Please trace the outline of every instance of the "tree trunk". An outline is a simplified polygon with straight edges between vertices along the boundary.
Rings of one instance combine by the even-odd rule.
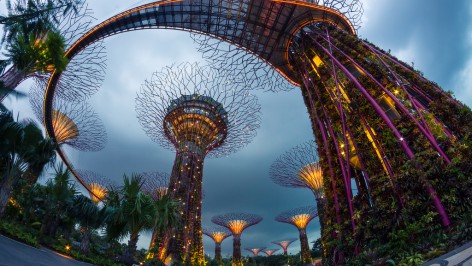
[[[233,253],[232,266],[243,266],[241,255],[241,242],[240,235],[234,235],[233,238]]]
[[[15,66],[12,66],[0,76],[0,82],[2,82],[4,88],[8,90],[7,91],[0,94],[0,102],[2,102],[5,97],[9,95],[9,91],[13,91],[23,80],[27,78],[27,74],[26,76],[22,71],[18,70]]]
[[[299,229],[299,233],[301,249],[301,261],[302,265],[311,265],[312,261],[309,247],[307,235],[306,233],[306,229]]]
[[[137,248],[137,243],[139,238],[139,234],[137,233],[132,233],[128,242],[128,247],[124,255],[123,259],[123,263],[126,265],[132,265],[134,262],[135,261],[134,256],[135,253]]]
[[[220,266],[222,261],[221,250],[221,243],[215,243],[215,256],[214,260],[216,260],[217,261]]]
[[[80,243],[80,251],[84,254],[88,254],[88,253],[90,249],[90,241],[91,231],[88,227],[84,228],[84,235]]]
[[[6,176],[0,183],[0,218],[4,216],[6,207],[11,196],[11,191],[12,193],[13,186],[17,179],[15,175],[9,174],[11,175],[6,175]]]

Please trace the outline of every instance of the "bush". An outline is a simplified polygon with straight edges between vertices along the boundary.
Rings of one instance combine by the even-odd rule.
[[[27,244],[35,247],[39,247],[39,242],[36,236],[30,233],[26,229],[19,225],[6,222],[7,221],[0,221],[0,231],[1,233],[14,239]]]

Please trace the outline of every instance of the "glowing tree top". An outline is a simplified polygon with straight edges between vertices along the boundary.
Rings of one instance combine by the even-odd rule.
[[[106,143],[107,137],[105,128],[102,122],[90,105],[86,102],[70,102],[59,98],[55,98],[53,104],[52,117],[52,121],[56,142],[60,144],[65,144],[81,151],[97,151],[103,149]],[[29,100],[33,111],[39,121],[43,121],[43,114],[42,109],[43,105],[44,89],[38,84],[31,87]]]
[[[192,152],[213,157],[217,157],[233,153],[252,141],[260,124],[260,106],[257,102],[257,98],[249,93],[244,82],[232,79],[231,75],[224,75],[216,69],[196,64],[184,63],[183,64],[164,68],[161,72],[154,73],[151,79],[143,84],[136,100],[136,109],[139,121],[147,134],[154,141],[166,148]]]
[[[287,211],[280,214],[274,219],[279,222],[291,224],[298,228],[299,229],[305,229],[311,220],[312,220],[318,216],[317,210],[316,206],[304,206],[306,207],[302,207]]]
[[[166,173],[156,172],[143,172],[145,173],[140,173],[143,183],[141,190],[153,198],[154,202],[155,201],[159,200],[166,195],[167,195],[169,183],[170,176]]]
[[[272,243],[277,245],[281,246],[284,252],[284,255],[287,255],[287,250],[290,245],[295,241],[298,239],[294,238],[292,239],[277,241],[272,241]]]
[[[260,247],[258,248],[245,248],[245,250],[252,252],[254,256],[258,256],[260,252],[264,250],[265,249],[267,248],[265,247]]]
[[[263,252],[268,256],[271,256],[272,255],[280,249],[267,249],[262,251]]]
[[[232,234],[227,228],[218,226],[214,226],[212,227],[207,227],[202,229],[203,234],[207,235],[208,236],[217,244],[222,243],[223,240],[232,235]]]
[[[276,160],[271,166],[269,172],[272,180],[277,184],[286,187],[305,187],[313,191],[317,199],[321,198],[323,194],[323,175],[322,170],[319,164],[319,159],[317,153],[317,146],[314,141],[309,141],[291,149],[276,159]]]
[[[104,176],[92,171],[88,170],[75,170],[79,177],[86,185],[91,199],[96,205],[105,198],[107,194],[109,189],[115,187],[115,184],[109,179]]]
[[[225,214],[219,215],[212,217],[212,222],[218,225],[223,226],[227,228],[231,231],[233,235],[239,236],[245,229],[258,223],[262,221],[262,217],[258,215],[254,214],[240,213],[227,213]]]

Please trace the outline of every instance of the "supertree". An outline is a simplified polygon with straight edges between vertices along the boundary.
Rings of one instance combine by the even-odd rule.
[[[314,206],[306,206],[284,212],[279,214],[275,219],[276,221],[290,224],[294,226],[298,229],[299,233],[299,237],[301,249],[301,263],[304,265],[308,265],[312,263],[312,260],[306,232],[306,228],[311,220],[312,220],[318,216],[317,208]]]
[[[58,96],[69,101],[76,101],[83,100],[98,90],[104,78],[106,63],[106,55],[105,48],[102,41],[98,41],[80,52],[75,58],[69,61],[61,79],[58,83],[57,92]],[[55,11],[54,19],[51,20],[52,26],[51,30],[45,32],[24,44],[19,40],[10,45],[10,49],[19,46],[30,53],[34,53],[49,56],[50,50],[54,53],[56,48],[52,47],[48,40],[53,32],[57,32],[64,41],[64,49],[68,49],[85,33],[91,28],[92,24],[95,20],[92,16],[92,12],[88,7],[86,3],[82,2],[76,7],[76,11],[65,11],[62,6]],[[6,93],[0,95],[0,102],[8,95],[8,91],[14,90],[21,82],[32,77],[38,85],[45,88],[51,74],[55,69],[46,58],[26,58],[26,51],[22,56],[15,59],[10,60],[11,65],[1,73],[0,79],[7,90]],[[11,38],[16,40],[17,37],[12,36]]]
[[[105,128],[101,120],[89,104],[83,101],[79,102],[70,102],[57,97],[53,102],[52,119],[54,134],[56,142],[61,145],[66,145],[81,151],[98,151],[105,147],[107,136]],[[43,121],[42,102],[43,102],[44,88],[38,84],[34,84],[31,89],[29,99],[32,109],[38,120]]]
[[[225,227],[231,231],[233,235],[233,251],[232,266],[242,266],[241,247],[241,234],[244,230],[253,225],[257,224],[262,221],[262,217],[258,215],[254,214],[240,213],[228,213],[224,214],[215,216],[211,219],[213,223]]]
[[[86,188],[93,203],[98,204],[99,202],[104,200],[110,188],[115,188],[116,186],[113,181],[109,179],[104,176],[92,171],[88,170],[76,169],[76,172],[82,181],[86,184]]]
[[[261,252],[264,252],[267,256],[271,256],[272,255],[280,249],[266,249]]]
[[[278,241],[272,241],[271,243],[281,246],[283,250],[285,256],[286,254],[287,256],[287,250],[290,245],[298,239],[294,238],[292,239],[290,239]]]
[[[266,249],[266,247],[261,247],[257,248],[246,248],[244,249],[250,252],[255,256],[258,256],[260,252]]]
[[[213,226],[214,227],[209,227],[203,228],[203,234],[204,234],[211,238],[215,243],[215,255],[214,260],[219,261],[217,262],[221,264],[222,259],[221,250],[221,245],[222,241],[230,236],[231,236],[231,232],[226,228],[225,227],[221,227]]]
[[[167,250],[169,255],[175,260],[181,260],[185,263],[195,265],[201,265],[204,259],[203,252],[201,220],[202,184],[202,175],[203,163],[206,156],[217,157],[235,152],[250,142],[255,137],[260,121],[260,107],[255,96],[249,94],[245,88],[245,83],[236,80],[218,70],[196,64],[185,63],[180,65],[165,68],[160,72],[155,72],[150,81],[146,81],[136,99],[136,109],[139,121],[147,134],[153,141],[158,142],[162,146],[176,151],[176,157],[171,175],[169,190],[170,195],[183,203],[182,213],[183,219],[182,228],[175,228]]]
[[[167,195],[168,191],[170,175],[168,173],[158,172],[144,172],[139,174],[141,177],[143,182],[141,190],[153,198],[154,201],[157,201],[163,198],[163,196]]]

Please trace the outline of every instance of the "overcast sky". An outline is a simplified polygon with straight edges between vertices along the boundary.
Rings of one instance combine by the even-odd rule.
[[[275,248],[271,241],[299,237],[295,227],[274,221],[274,216],[283,211],[315,203],[312,193],[304,189],[289,189],[280,187],[272,183],[268,175],[269,166],[278,156],[290,148],[313,138],[309,119],[299,89],[288,92],[271,93],[267,92],[254,92],[259,98],[262,108],[262,124],[257,136],[249,145],[237,153],[226,158],[206,159],[204,169],[203,225],[210,225],[212,216],[226,212],[246,212],[260,214],[264,219],[261,223],[246,230],[242,235],[242,248],[263,246]],[[171,172],[175,153],[162,148],[147,137],[138,122],[134,108],[136,94],[144,80],[150,78],[153,72],[173,63],[202,61],[187,32],[167,30],[146,30],[121,34],[104,40],[108,55],[106,79],[100,91],[89,100],[107,127],[108,141],[106,148],[99,152],[88,153],[65,149],[76,168],[93,170],[120,182],[124,173],[151,171]],[[467,0],[364,0],[364,14],[362,27],[359,32],[360,36],[391,52],[405,62],[414,62],[415,68],[423,71],[426,77],[438,83],[447,90],[453,91],[458,99],[472,106],[472,2]],[[136,4],[134,0],[89,0],[89,5],[95,12],[95,17],[101,21]],[[5,102],[23,117],[31,115],[27,102],[10,98]],[[309,242],[319,238],[319,221],[315,218],[308,227]],[[231,256],[232,242],[230,238],[222,243],[222,256]],[[205,252],[213,256],[214,243],[204,235]],[[138,246],[148,248],[149,236],[142,233]],[[289,253],[298,253],[300,242],[295,242],[289,249]],[[28,91],[28,82],[20,86],[22,91]]]

